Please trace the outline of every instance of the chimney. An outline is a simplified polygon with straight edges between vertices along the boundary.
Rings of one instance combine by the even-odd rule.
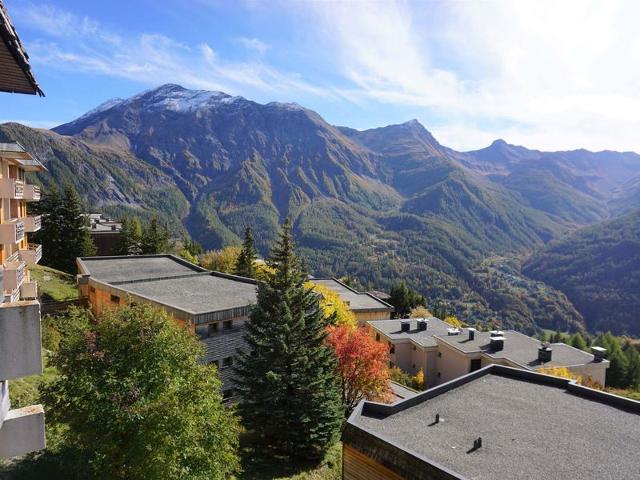
[[[493,336],[493,334],[490,338],[490,349],[493,351],[499,351],[503,350],[504,346],[505,338],[504,336]]]
[[[597,346],[592,346],[591,349],[594,356],[594,362],[601,362],[606,358],[606,354],[607,350],[605,348]]]
[[[404,332],[409,332],[410,330],[410,324],[411,324],[410,320],[402,320],[401,323],[401,331]]]
[[[476,329],[471,327],[469,328],[468,329],[468,339],[469,341],[473,341],[475,339]]]
[[[417,321],[417,325],[418,331],[426,331],[428,326],[428,320],[424,319],[420,319]]]
[[[499,330],[493,330],[491,331],[490,332],[490,337],[500,337],[504,335],[503,331]]]
[[[538,361],[541,363],[546,363],[551,361],[552,359],[552,350],[547,343],[543,343],[539,346],[538,351]]]
[[[450,336],[459,335],[460,333],[460,329],[456,328],[448,328],[447,331],[447,335]]]

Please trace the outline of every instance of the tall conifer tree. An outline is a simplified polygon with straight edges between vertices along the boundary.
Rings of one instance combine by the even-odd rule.
[[[257,253],[251,228],[247,227],[245,231],[243,246],[235,266],[234,273],[237,275],[250,278],[255,278],[256,274],[255,262],[257,258]]]
[[[325,343],[330,318],[325,317],[316,294],[304,286],[306,276],[295,253],[291,233],[291,223],[287,220],[282,228],[279,239],[267,263],[274,270],[258,288],[257,303],[250,316],[245,335],[248,351],[240,356],[237,372],[241,397],[239,412],[246,427],[262,438],[265,445],[274,450],[296,457],[319,458],[338,437],[343,415],[340,392],[336,376],[336,361],[330,349]]]

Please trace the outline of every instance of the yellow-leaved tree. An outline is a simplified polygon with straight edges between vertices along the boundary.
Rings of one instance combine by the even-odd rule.
[[[414,377],[414,383],[417,390],[424,390],[425,384],[425,379],[424,372],[422,368],[421,367]]]
[[[410,312],[410,318],[428,318],[433,317],[433,315],[426,307],[419,305],[421,306],[414,307]]]
[[[462,323],[457,317],[453,316],[449,316],[445,317],[444,322],[450,324],[452,327],[457,328],[462,328]]]
[[[241,251],[241,247],[237,246],[231,246],[218,250],[208,251],[202,255],[200,262],[201,266],[207,269],[220,272],[233,273],[239,255]]]
[[[316,292],[321,295],[320,304],[326,316],[336,313],[335,325],[340,326],[345,325],[353,328],[357,328],[357,321],[355,316],[348,306],[335,291],[323,285],[316,284],[312,282],[307,282],[305,287],[312,289]]]

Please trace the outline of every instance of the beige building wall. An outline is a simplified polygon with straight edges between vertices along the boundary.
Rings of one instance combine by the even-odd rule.
[[[568,370],[584,379],[590,378],[591,380],[600,384],[604,386],[606,382],[606,369],[608,364],[604,362],[598,362],[594,363],[590,363],[585,365],[581,365],[573,367],[568,367]]]
[[[436,377],[437,379],[436,384],[444,383],[469,373],[470,365],[470,358],[463,353],[439,341],[438,346],[437,368]]]
[[[381,320],[389,320],[391,317],[391,312],[387,311],[362,312],[361,312],[353,311],[357,321],[358,325],[361,326],[366,325],[366,322],[370,321]]]

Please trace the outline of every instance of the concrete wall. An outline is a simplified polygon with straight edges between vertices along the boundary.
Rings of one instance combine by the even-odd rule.
[[[606,381],[606,371],[609,365],[609,362],[594,362],[587,364],[568,368],[571,372],[576,374],[585,379],[589,378],[593,381],[598,383],[603,386],[605,385]]]
[[[454,379],[469,373],[470,365],[470,359],[463,353],[454,349],[443,342],[438,342],[438,350],[439,354],[437,360],[436,384],[440,384]]]
[[[41,340],[40,306],[37,301],[26,301],[7,304],[0,304],[0,380],[13,379],[42,373]]]
[[[43,409],[41,405],[37,405],[9,411],[0,429],[0,458],[8,458],[25,454],[41,450],[45,448],[45,421]]]

